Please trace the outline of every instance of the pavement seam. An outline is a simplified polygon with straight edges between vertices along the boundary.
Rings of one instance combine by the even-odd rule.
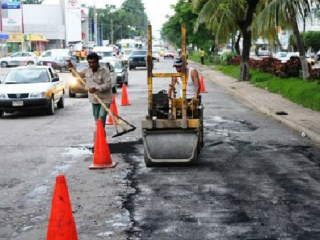
[[[217,73],[222,76],[226,78],[234,80],[231,84],[236,84],[240,82],[236,82],[236,79],[227,76],[219,72],[212,69],[208,70],[208,69],[203,70],[203,66],[199,72],[205,76],[211,81],[231,93],[238,98],[246,103],[252,108],[257,110],[267,115],[284,124],[293,129],[302,133],[305,133],[307,137],[318,145],[320,145],[320,135],[298,122],[294,120],[288,118],[284,116],[280,116],[276,115],[272,109],[262,106],[258,103],[262,101],[262,99],[256,99],[251,95],[250,97],[243,92],[239,91],[236,86],[230,86],[228,82],[224,84],[216,77],[211,74],[213,73]],[[241,81],[240,89],[242,86],[242,91],[246,86],[248,89],[253,88],[257,88],[248,84],[251,84],[246,82],[242,82]],[[260,90],[266,92],[263,94],[274,94],[262,89],[255,89],[256,91]],[[287,106],[287,103],[281,102],[281,105]],[[291,104],[301,107],[303,107],[294,103],[290,102]],[[194,62],[192,63],[198,66],[200,65]],[[276,95],[283,98],[281,95],[277,94]],[[315,123],[311,120],[312,125]],[[308,109],[310,111],[314,111],[309,109]],[[288,101],[290,100],[284,99]],[[211,75],[209,76],[210,72]],[[308,117],[304,118],[305,119]]]

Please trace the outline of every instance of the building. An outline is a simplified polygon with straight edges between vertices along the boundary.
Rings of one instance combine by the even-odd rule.
[[[37,51],[41,52],[47,49],[61,48],[65,48],[71,45],[82,43],[87,33],[83,33],[82,28],[85,24],[85,20],[82,15],[80,3],[76,0],[60,0],[60,5],[30,4],[23,4],[19,2],[11,2],[7,0],[2,0],[1,9],[1,32],[9,34],[9,38],[7,41],[7,49],[9,53],[23,50],[30,51]]]

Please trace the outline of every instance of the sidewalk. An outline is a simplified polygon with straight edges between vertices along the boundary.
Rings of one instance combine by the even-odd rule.
[[[227,90],[250,106],[268,115],[305,135],[310,139],[320,145],[320,113],[303,107],[292,102],[282,97],[281,95],[272,93],[266,90],[260,89],[253,86],[247,82],[238,82],[235,78],[229,77],[218,71],[214,71],[212,68],[198,64],[199,63],[192,62],[193,65],[196,65],[200,75],[204,77],[205,82],[210,80],[221,87]],[[275,113],[280,111],[284,111],[289,115],[278,115]]]

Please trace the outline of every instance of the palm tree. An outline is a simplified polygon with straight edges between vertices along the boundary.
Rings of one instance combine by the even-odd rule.
[[[204,22],[208,28],[212,30],[218,42],[224,42],[229,39],[231,33],[235,30],[239,30],[243,38],[243,47],[241,64],[239,80],[244,81],[249,80],[249,59],[251,46],[252,36],[252,31],[251,29],[255,12],[258,4],[260,0],[193,0],[194,7],[195,11],[199,13],[199,16],[197,20],[198,25]]]
[[[297,45],[299,51],[302,70],[304,79],[308,79],[310,75],[309,71],[302,39],[299,30],[298,26],[300,21],[304,21],[311,16],[311,4],[316,0],[262,0],[263,2],[260,6],[261,8],[258,15],[256,19],[256,28],[259,34],[263,36],[270,33],[274,35],[277,34],[276,28],[280,26],[283,28],[292,30],[294,35],[296,39]]]

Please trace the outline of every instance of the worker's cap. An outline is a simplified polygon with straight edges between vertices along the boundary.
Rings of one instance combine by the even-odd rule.
[[[178,59],[177,57],[174,61],[174,63],[173,67],[177,67],[182,66],[182,59],[180,56]]]

